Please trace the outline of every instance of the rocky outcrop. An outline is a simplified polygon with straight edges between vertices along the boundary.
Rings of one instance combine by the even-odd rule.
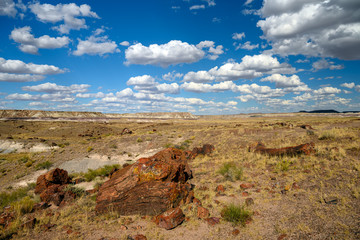
[[[203,147],[195,147],[192,151],[192,153],[194,157],[200,154],[207,155],[214,151],[215,149],[216,148],[212,145],[210,144],[204,144]]]
[[[189,152],[173,148],[168,148],[160,152],[149,158],[141,158],[135,163],[113,173],[110,180],[104,183],[100,188],[97,197],[95,209],[97,213],[106,212],[110,210],[114,210],[123,215],[141,214],[142,215],[157,215],[171,208],[175,208],[193,196],[192,191],[192,186],[186,181],[192,178],[192,173],[187,162],[194,156]]]
[[[308,155],[315,152],[315,148],[314,150],[315,145],[313,142],[290,147],[280,148],[266,148],[264,144],[258,142],[249,147],[249,151],[255,151],[253,152],[258,153],[265,154],[271,156],[283,156],[285,155],[290,156],[294,156],[303,154]]]
[[[76,198],[76,194],[66,189],[67,184],[71,183],[71,180],[66,170],[61,169],[57,168],[50,171],[45,174],[38,177],[36,182],[35,193],[40,194],[40,198],[42,202],[49,204],[53,204],[57,206],[64,205],[69,202]]]

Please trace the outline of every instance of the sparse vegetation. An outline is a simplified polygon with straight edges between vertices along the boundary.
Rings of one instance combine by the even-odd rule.
[[[116,164],[114,165],[106,165],[103,167],[99,168],[95,170],[91,169],[89,169],[87,173],[84,174],[84,177],[87,182],[89,182],[93,180],[97,177],[99,176],[101,177],[105,177],[109,175],[111,171],[115,168],[115,169],[119,169],[120,167],[120,165]]]
[[[222,165],[218,171],[218,173],[225,177],[226,181],[227,180],[233,181],[240,180],[243,178],[243,168],[238,166],[233,162],[227,162]]]
[[[47,161],[37,164],[36,167],[37,170],[46,169],[50,169],[53,164],[51,163],[53,162],[51,162],[47,160]]]
[[[250,220],[251,220],[252,213],[243,206],[239,205],[231,204],[225,207],[224,207],[221,213],[224,219],[225,220],[234,224],[234,225],[238,225],[240,224],[243,226],[245,226],[246,222]]]
[[[143,142],[142,138],[139,137],[137,140],[138,144],[139,143]]]
[[[19,188],[9,193],[7,192],[1,192],[0,195],[0,208],[2,208],[11,204],[17,201],[18,201],[28,195],[28,192],[34,188],[34,184],[30,184],[26,187]]]
[[[94,148],[90,146],[87,148],[87,152],[89,152],[93,151]]]

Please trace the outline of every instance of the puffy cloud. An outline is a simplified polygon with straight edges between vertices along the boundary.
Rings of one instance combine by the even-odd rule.
[[[344,83],[339,86],[345,87],[351,89],[353,89],[355,87],[355,83],[353,82],[349,83]]]
[[[39,85],[31,86],[26,86],[22,87],[22,90],[27,91],[39,92],[52,93],[58,92],[69,93],[77,93],[86,92],[90,86],[91,85],[85,84],[74,84],[69,86],[65,86],[54,84],[56,83],[51,83],[47,82]]]
[[[163,83],[164,84],[160,84],[156,85],[156,91],[157,93],[161,93],[178,94],[180,91],[180,87],[177,83],[173,83],[169,84]]]
[[[153,86],[155,84],[155,80],[152,76],[148,75],[143,75],[141,76],[131,77],[127,82],[126,84],[132,86],[130,85],[145,86]]]
[[[206,71],[202,71],[194,72],[190,71],[192,72],[189,72],[184,76],[183,81],[188,82],[205,83],[210,82],[214,80],[215,80],[215,76],[211,75],[210,73]]]
[[[174,65],[184,63],[191,63],[196,62],[204,58],[206,54],[203,48],[208,48],[209,55],[207,56],[214,61],[219,55],[223,53],[222,46],[220,45],[216,47],[213,41],[202,41],[197,46],[193,45],[177,40],[173,40],[165,44],[160,45],[156,44],[153,44],[148,47],[143,45],[139,43],[132,45],[127,49],[125,50],[126,64],[156,65],[159,65],[163,67],[167,67],[170,65]]]
[[[360,2],[355,0],[345,1],[329,1],[307,0],[302,1],[294,0],[265,0],[260,11],[265,20],[260,20],[257,24],[262,30],[265,37],[272,46],[272,52],[279,54],[283,56],[300,54],[312,56],[332,57],[349,60],[360,59],[360,18],[357,12],[360,7]]]
[[[83,4],[79,6],[74,3],[53,5],[49,4],[41,4],[38,2],[33,3],[35,4],[30,4],[29,7],[36,16],[38,20],[45,23],[49,22],[54,23],[61,22],[63,21],[65,23],[58,26],[52,27],[56,30],[63,34],[68,34],[70,30],[77,30],[84,29],[88,28],[84,18],[78,18],[81,17],[86,17],[99,18],[97,14],[91,11],[91,7],[87,4]]]
[[[131,44],[127,41],[122,41],[124,42],[119,43],[119,45],[124,46],[128,46]]]
[[[220,67],[215,67],[210,70],[209,69],[209,73],[216,77],[216,80],[221,81],[233,80],[242,79],[250,79],[263,76],[265,74],[273,74],[277,73],[288,74],[294,73],[297,71],[290,65],[286,63],[281,63],[277,60],[278,59],[268,55],[261,54],[252,56],[247,55],[243,57],[240,63],[233,62],[229,62],[225,64]]]
[[[329,62],[326,60],[324,58],[313,63],[312,66],[315,71],[323,69],[338,70],[342,69],[345,67],[342,65],[334,65],[334,62]]]
[[[240,42],[236,47],[235,49],[237,50],[239,49],[252,50],[259,47],[259,44],[253,45],[252,45],[250,41],[248,41],[242,44]]]
[[[15,17],[17,13],[17,11],[15,7],[15,4],[13,0],[0,0],[0,16],[6,16]]]
[[[76,94],[76,97],[81,98],[104,98],[106,95],[104,93],[100,92],[96,93],[80,93]]]
[[[236,86],[232,81],[225,81],[227,82],[223,82],[216,84],[212,85],[208,84],[192,82],[186,82],[181,85],[181,88],[185,90],[185,91],[201,93],[202,92],[221,92],[230,90]]]
[[[313,93],[317,95],[326,95],[340,93],[341,91],[340,89],[332,87],[324,87],[317,90],[314,90]]]
[[[262,82],[268,81],[271,82],[275,82],[276,86],[276,88],[282,88],[297,87],[303,85],[305,85],[305,83],[301,82],[300,78],[296,75],[293,75],[289,77],[283,75],[277,74],[273,74],[273,75],[266,77],[260,80]]]
[[[248,5],[252,3],[254,0],[246,0],[246,3],[245,1],[244,5]]]
[[[6,99],[12,100],[23,101],[45,101],[64,102],[74,102],[75,100],[75,98],[70,96],[69,94],[59,93],[38,95],[32,95],[27,93],[23,94],[15,93],[7,96]]]
[[[39,48],[50,49],[61,48],[66,46],[69,44],[70,40],[67,36],[61,37],[57,37],[55,38],[47,36],[49,35],[44,35],[38,38],[35,38],[31,33],[31,28],[28,26],[26,26],[21,28],[16,28],[11,32],[10,39],[13,39],[15,42],[20,43],[19,49],[24,52],[32,54],[37,54]]]
[[[27,74],[31,74],[48,75],[64,73],[66,71],[52,65],[41,65],[30,63],[25,63],[19,60],[7,60],[3,58],[0,57],[0,72],[3,73],[8,73]]]
[[[168,81],[175,81],[177,79],[182,77],[183,75],[183,74],[175,72],[176,71],[171,71],[173,72],[170,72],[166,74],[162,75],[162,79]]]
[[[107,36],[100,36],[92,35],[94,36],[90,36],[87,40],[84,40],[78,39],[79,43],[78,42],[77,49],[72,53],[74,54],[72,55],[81,56],[85,54],[92,55],[99,55],[101,56],[105,54],[110,53],[120,52],[117,45],[114,41],[109,40]]]
[[[236,40],[240,40],[245,37],[245,33],[243,32],[241,33],[233,33],[232,38],[232,39]]]
[[[44,79],[46,77],[41,75],[23,74],[14,74],[4,73],[0,73],[0,82],[6,81],[7,82],[29,82],[40,81]]]

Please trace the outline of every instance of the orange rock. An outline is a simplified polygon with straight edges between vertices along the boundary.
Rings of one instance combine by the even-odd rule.
[[[159,215],[155,218],[155,222],[159,227],[164,228],[167,230],[173,229],[174,228],[181,224],[185,219],[185,216],[182,211],[179,207],[171,209]]]
[[[197,210],[197,217],[201,219],[205,219],[209,217],[210,215],[209,210],[203,207],[199,206]]]

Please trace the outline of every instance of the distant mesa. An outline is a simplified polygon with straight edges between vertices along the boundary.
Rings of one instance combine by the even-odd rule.
[[[345,111],[341,112],[334,110],[330,109],[332,110],[320,110],[306,111],[303,110],[298,112],[302,113],[356,113],[360,112],[360,111]]]
[[[0,110],[0,119],[21,119],[25,120],[30,119],[53,120],[59,119],[72,120],[90,119],[99,120],[132,118],[133,119],[197,119],[197,117],[192,114],[188,112],[166,112],[144,113],[137,113],[115,114],[109,114],[97,112],[82,112],[60,111],[53,111],[31,110]]]

